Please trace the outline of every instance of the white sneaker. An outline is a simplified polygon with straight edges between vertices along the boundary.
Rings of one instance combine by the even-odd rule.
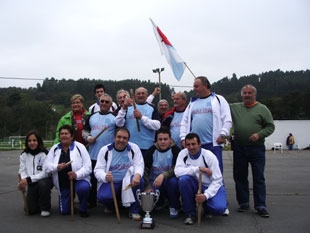
[[[140,221],[141,219],[141,217],[139,213],[134,214],[136,213],[129,213],[129,217],[133,219],[132,220],[136,221]]]
[[[50,216],[51,213],[48,211],[41,211],[41,215],[42,217],[46,217]]]
[[[184,222],[185,225],[193,225],[196,220],[196,217],[194,216],[188,215]]]
[[[228,208],[227,207],[222,215],[224,216],[228,216],[230,212]]]
[[[170,213],[169,217],[170,219],[174,219],[178,217],[179,213],[177,209],[173,208],[170,208]]]

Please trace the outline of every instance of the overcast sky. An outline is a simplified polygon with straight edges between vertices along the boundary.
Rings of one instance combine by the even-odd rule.
[[[0,0],[0,87],[16,86],[21,87],[34,87],[42,79],[54,77],[56,79],[78,79],[83,78],[109,80],[136,79],[158,81],[158,75],[151,70],[160,66],[166,68],[161,74],[161,81],[170,85],[177,90],[182,89],[178,86],[186,86],[190,89],[193,82],[193,75],[186,69],[181,80],[176,81],[164,55],[162,57],[149,17],[157,24],[195,75],[206,75],[212,83],[236,73],[237,77],[280,69],[284,71],[291,70],[295,71],[310,69],[310,0],[304,0],[129,0],[115,0],[111,1],[97,0]],[[14,80],[5,78],[39,79],[37,80]]]

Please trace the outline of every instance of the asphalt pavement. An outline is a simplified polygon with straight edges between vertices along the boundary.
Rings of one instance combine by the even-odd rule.
[[[283,153],[270,151],[266,152],[266,168],[265,175],[267,187],[267,207],[271,218],[263,218],[257,215],[253,207],[253,197],[251,192],[251,209],[244,213],[237,212],[238,205],[235,196],[234,183],[232,175],[232,151],[225,151],[223,155],[225,184],[227,191],[230,212],[230,216],[214,216],[210,218],[203,217],[200,225],[184,225],[185,215],[181,214],[177,219],[169,219],[169,210],[153,211],[151,214],[155,222],[155,228],[151,230],[139,229],[140,222],[135,222],[128,218],[128,210],[121,208],[120,213],[121,218],[119,224],[115,214],[105,214],[102,204],[89,210],[90,217],[85,219],[76,214],[73,220],[70,216],[61,216],[58,211],[58,198],[55,188],[52,192],[52,213],[50,217],[44,218],[39,215],[25,216],[23,209],[23,201],[21,192],[17,190],[19,158],[20,151],[0,151],[0,233],[49,233],[66,232],[83,233],[88,232],[92,233],[134,232],[161,232],[178,233],[191,231],[209,233],[305,233],[310,233],[310,220],[308,211],[310,207],[310,150],[296,150],[292,151],[284,151]],[[75,203],[77,209],[78,203]]]

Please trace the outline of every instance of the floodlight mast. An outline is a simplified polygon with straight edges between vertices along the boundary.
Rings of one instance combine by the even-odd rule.
[[[161,90],[161,72],[165,71],[164,70],[164,68],[155,68],[157,69],[153,69],[153,73],[158,73],[159,83],[159,87]],[[159,100],[161,100],[161,91],[159,94]]]

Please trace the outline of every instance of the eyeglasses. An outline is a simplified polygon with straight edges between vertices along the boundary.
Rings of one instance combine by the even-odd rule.
[[[111,102],[107,100],[100,100],[101,103],[104,103],[109,104]]]

